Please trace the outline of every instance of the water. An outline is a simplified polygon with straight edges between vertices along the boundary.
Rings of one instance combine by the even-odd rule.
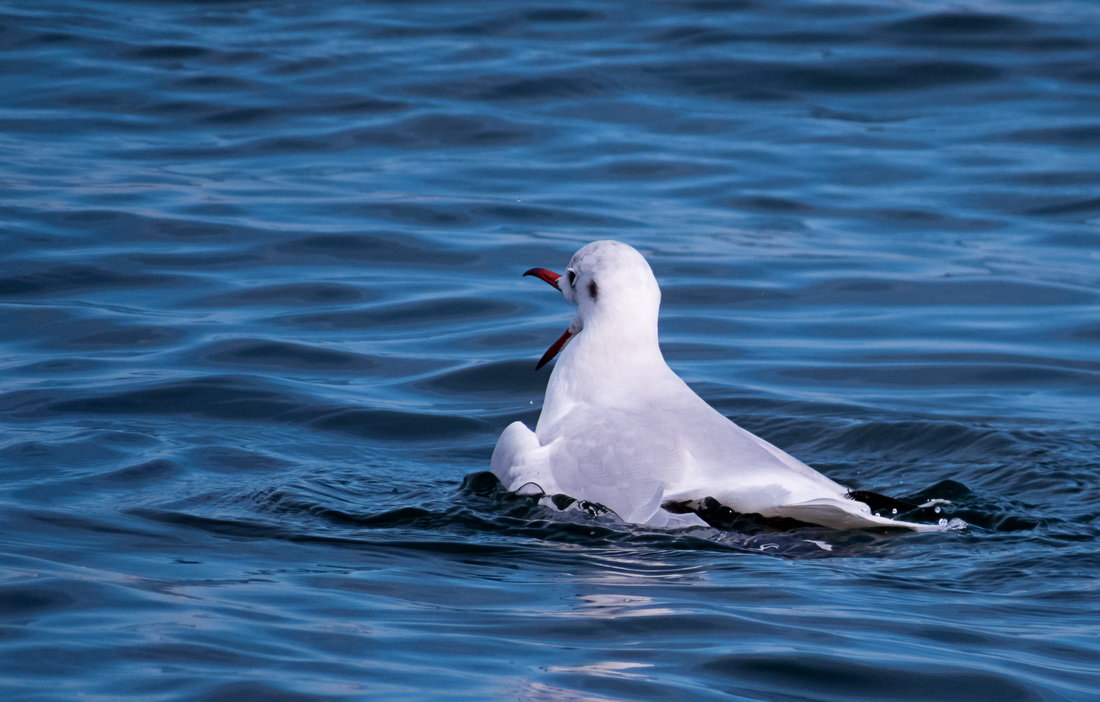
[[[1098,392],[1100,388],[1100,10],[1093,2],[903,2],[491,3],[145,2],[0,2],[0,379],[0,684],[7,699],[704,699],[1094,699],[1098,677]],[[661,532],[575,511],[559,514],[501,492],[483,474],[496,436],[511,420],[535,421],[547,376],[531,368],[572,312],[542,284],[519,275],[531,265],[559,269],[582,243],[619,238],[646,252],[665,291],[662,336],[669,363],[722,412],[844,483],[901,496],[947,496],[971,528],[944,534]]]

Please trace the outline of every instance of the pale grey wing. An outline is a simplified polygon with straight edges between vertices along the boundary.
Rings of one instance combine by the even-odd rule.
[[[822,498],[843,499],[848,489],[835,482],[761,438],[742,428],[712,408],[693,393],[675,393],[663,413],[666,421],[680,428],[686,466],[679,482],[671,485],[668,497],[670,501],[688,501],[713,497],[738,512],[769,514],[770,508]]]
[[[670,502],[692,502],[710,497],[738,512],[757,513],[770,517],[785,517],[839,529],[878,527],[893,527],[924,531],[940,530],[942,526],[904,522],[874,515],[866,504],[847,498],[848,489],[729,420],[700,400],[693,408],[688,401],[676,410],[694,418],[694,422],[682,424],[688,427],[686,443],[691,457],[688,483],[669,493]],[[710,410],[708,415],[700,409],[700,405]]]
[[[490,469],[498,478],[506,490],[531,493],[538,492],[554,493],[558,491],[552,480],[549,469],[548,452],[545,447],[541,446],[537,435],[521,422],[517,421],[507,426],[499,438],[492,455]]]
[[[847,499],[819,498],[801,503],[778,506],[770,516],[781,516],[836,529],[862,529],[876,527],[907,529],[915,531],[938,531],[961,528],[962,523],[959,519],[949,523],[945,520],[943,524],[924,524],[891,519],[874,515],[864,503]]]
[[[686,468],[679,433],[653,424],[654,413],[623,412],[612,408],[577,405],[557,423],[547,428],[540,438],[549,450],[549,461],[554,480],[563,493],[575,498],[599,503],[609,508],[625,521],[640,523],[656,523],[653,519],[667,520],[661,507],[670,484],[676,482]]]

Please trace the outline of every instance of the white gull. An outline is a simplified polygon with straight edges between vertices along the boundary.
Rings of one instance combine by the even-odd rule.
[[[491,469],[508,491],[570,497],[604,505],[626,522],[673,527],[706,524],[699,515],[717,504],[739,513],[789,519],[839,529],[890,527],[932,532],[945,526],[899,521],[876,515],[865,501],[893,500],[867,492],[853,492],[729,420],[706,403],[667,366],[658,344],[659,286],[646,260],[634,248],[616,241],[597,241],[584,246],[572,257],[565,276],[537,267],[526,272],[547,282],[578,307],[566,332],[543,354],[539,368],[561,351],[549,380],[543,407],[534,432],[517,420],[503,431],[492,454]]]

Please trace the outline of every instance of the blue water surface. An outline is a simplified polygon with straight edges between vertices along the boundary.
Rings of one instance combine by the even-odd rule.
[[[0,0],[0,689],[5,700],[545,699],[964,700],[1095,700],[1100,679],[1100,493],[1100,6],[1090,0],[609,2],[145,2]],[[578,246],[604,237],[627,241],[646,253],[664,290],[662,341],[670,365],[720,411],[845,484],[910,498],[943,497],[970,528],[944,533],[659,531],[505,494],[484,474],[496,436],[511,420],[535,421],[548,374],[532,367],[572,314],[558,295],[520,273],[535,265],[560,270]]]

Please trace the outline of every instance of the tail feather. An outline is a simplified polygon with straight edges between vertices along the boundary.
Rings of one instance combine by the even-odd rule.
[[[890,528],[908,529],[915,531],[939,531],[945,528],[939,524],[925,524],[892,519],[873,514],[868,506],[860,502],[841,500],[830,498],[821,498],[805,502],[775,507],[772,516],[781,516],[836,529]]]
[[[665,511],[674,514],[695,513],[708,524],[716,528],[739,531],[774,530],[785,530],[817,525],[841,530],[852,529],[883,528],[903,529],[925,532],[956,528],[963,524],[955,520],[948,524],[928,524],[892,519],[874,514],[866,504],[848,499],[820,498],[803,502],[773,507],[760,514],[745,514],[736,512],[711,496],[700,500],[666,501],[662,506]]]
[[[919,509],[918,505],[867,490],[851,490],[844,496],[849,499],[864,503],[875,513],[886,511],[896,513],[904,513]]]

